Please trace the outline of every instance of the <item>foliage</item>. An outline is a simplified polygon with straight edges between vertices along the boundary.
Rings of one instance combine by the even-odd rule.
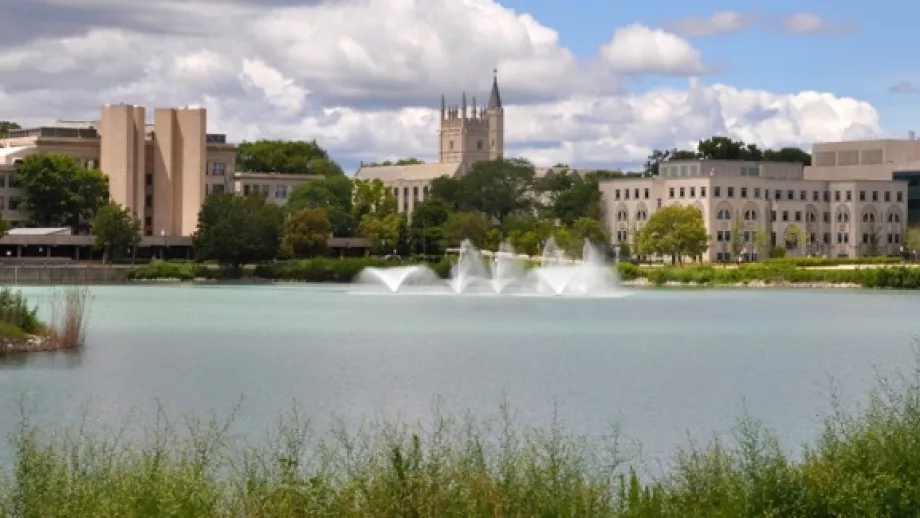
[[[100,208],[91,222],[91,229],[94,245],[104,250],[104,257],[108,259],[116,259],[124,254],[132,247],[137,245],[142,239],[139,221],[130,211],[116,203],[108,203]]]
[[[46,330],[46,339],[57,349],[72,349],[82,347],[85,343],[90,305],[92,298],[90,291],[86,286],[67,286],[56,290],[51,296],[50,320]]]
[[[785,247],[781,246],[772,246],[769,251],[769,257],[772,259],[780,259],[786,257],[787,251]]]
[[[360,222],[365,215],[372,214],[381,217],[397,212],[397,200],[392,190],[388,187],[379,179],[371,180],[355,180],[353,193],[352,212],[354,221]]]
[[[425,162],[417,158],[409,157],[410,158],[405,158],[394,161],[387,160],[375,165],[386,166],[390,166],[397,165],[395,166],[410,165],[415,165],[424,164]]]
[[[571,229],[573,240],[572,246],[575,248],[570,255],[574,257],[581,257],[585,241],[589,241],[594,245],[600,247],[607,247],[610,243],[610,235],[605,229],[604,224],[599,220],[587,217],[580,217],[573,222]]]
[[[648,158],[645,168],[646,172],[657,175],[659,171],[660,164],[669,160],[700,159],[760,161],[771,162],[798,162],[807,166],[811,164],[811,155],[802,149],[793,147],[785,147],[774,150],[763,150],[754,144],[750,144],[723,136],[714,136],[699,141],[696,150],[654,150]]]
[[[332,175],[319,180],[306,182],[299,185],[292,190],[287,201],[284,206],[284,210],[289,214],[308,208],[320,208],[326,213],[332,228],[332,235],[339,237],[350,237],[355,230],[355,221],[352,217],[352,195],[354,186],[351,179],[343,175]]]
[[[259,194],[251,194],[245,197],[230,193],[212,194],[206,198],[199,213],[197,230],[192,238],[201,260],[215,260],[225,268],[238,269],[245,264],[267,261],[275,258],[279,250],[283,221],[282,210],[276,205],[267,201],[265,197]]]
[[[37,316],[37,307],[31,307],[26,299],[20,291],[14,291],[8,287],[4,287],[0,289],[0,322],[21,330],[25,333],[30,334],[35,334],[41,331],[43,327]]]
[[[478,162],[465,174],[458,178],[440,178],[433,181],[430,190],[431,196],[447,201],[451,206],[452,210],[460,212],[480,212],[501,223],[508,215],[522,213],[533,213],[537,206],[533,197],[535,184],[535,174],[534,165],[523,159],[500,159]]]
[[[237,147],[237,156],[236,165],[238,171],[259,172],[271,172],[289,174],[316,174],[326,176],[344,175],[341,167],[330,158],[327,152],[314,141],[307,142],[301,141],[259,140],[255,142],[242,142]]]
[[[1,238],[7,235],[12,226],[10,222],[4,218],[2,214],[2,210],[0,210],[0,238]]]
[[[348,283],[353,281],[364,268],[371,267],[387,267],[411,265],[427,262],[441,278],[448,278],[451,264],[447,258],[427,256],[425,257],[410,257],[403,260],[382,259],[373,257],[332,259],[320,257],[304,260],[277,262],[261,265],[253,272],[256,277],[273,280],[313,282],[325,282]]]
[[[684,257],[699,257],[708,249],[709,240],[701,212],[693,206],[670,205],[662,208],[651,215],[647,222],[637,234],[636,239],[639,255],[645,256],[653,254],[670,256],[673,262],[682,262]]]
[[[282,518],[308,516],[364,517],[368,516],[463,517],[526,516],[625,518],[750,517],[912,517],[920,514],[920,380],[920,359],[910,371],[880,377],[859,410],[845,409],[834,394],[821,431],[797,456],[789,455],[776,434],[754,418],[743,414],[729,433],[706,444],[681,446],[661,469],[639,477],[644,460],[616,428],[601,438],[568,433],[555,419],[547,428],[528,428],[516,422],[513,411],[503,406],[497,417],[460,418],[438,412],[429,425],[387,421],[352,433],[339,424],[319,435],[294,410],[282,418],[262,443],[241,445],[231,432],[234,418],[188,419],[188,430],[175,429],[169,416],[158,411],[154,429],[94,429],[92,416],[84,416],[77,428],[49,429],[25,412],[10,436],[13,460],[0,476],[0,515],[32,517],[109,516],[241,516]]]
[[[411,249],[413,253],[430,254],[442,254],[444,250],[441,245],[444,235],[443,227],[447,223],[450,213],[448,204],[440,198],[429,198],[415,205],[409,228]]]
[[[361,219],[359,225],[359,233],[371,244],[371,249],[377,253],[385,253],[396,249],[400,241],[401,229],[404,219],[403,215],[396,213],[390,213],[381,216],[375,213],[366,213]]]
[[[912,226],[907,228],[903,237],[902,242],[904,249],[908,251],[916,252],[920,251],[920,227],[916,226]]]
[[[732,225],[730,237],[731,257],[732,259],[736,259],[742,255],[744,244],[744,224],[740,214],[736,213],[732,219]]]
[[[284,223],[281,244],[281,251],[283,255],[292,258],[297,258],[318,255],[326,251],[331,233],[331,224],[324,210],[320,208],[305,208],[288,215]]]
[[[450,214],[443,227],[443,235],[442,246],[446,248],[459,246],[463,240],[469,239],[472,244],[478,248],[484,248],[486,243],[490,227],[489,221],[484,214],[477,212],[455,212]]]
[[[10,130],[17,130],[22,128],[18,123],[11,121],[0,120],[0,139],[7,138]]]
[[[804,227],[793,223],[787,226],[785,233],[785,242],[794,250],[804,252],[809,243],[810,236]]]
[[[79,232],[89,230],[90,222],[100,208],[109,201],[108,177],[98,170],[85,168],[71,156],[59,154],[34,154],[24,158],[22,163],[17,164],[14,176],[15,180],[25,192],[22,209],[28,212],[33,223],[40,226],[51,227],[62,226],[71,228]]]
[[[585,218],[599,219],[603,218],[602,199],[599,185],[600,179],[605,176],[597,171],[583,179],[567,170],[561,170],[539,181],[536,186],[537,190],[549,199],[545,212],[548,218],[559,220],[562,225],[571,226],[577,218]]]

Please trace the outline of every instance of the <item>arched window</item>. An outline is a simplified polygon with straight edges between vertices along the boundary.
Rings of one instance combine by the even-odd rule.
[[[717,219],[722,220],[730,220],[731,218],[731,212],[726,209],[722,209],[717,212]]]

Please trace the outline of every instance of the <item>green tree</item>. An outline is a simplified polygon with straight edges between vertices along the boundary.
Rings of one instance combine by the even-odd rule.
[[[238,272],[243,265],[268,261],[275,258],[278,254],[284,219],[283,213],[280,207],[267,201],[264,195],[256,193],[243,197],[230,193],[221,193],[208,196],[203,203],[198,216],[198,227],[192,239],[201,259],[217,261],[224,269]]]
[[[877,257],[882,255],[881,238],[882,229],[879,225],[872,223],[866,235],[865,248],[864,254],[868,257]]]
[[[352,198],[354,185],[351,179],[343,175],[339,176],[333,175],[319,180],[302,183],[293,189],[284,208],[287,214],[292,214],[308,208],[319,208],[325,212],[332,227],[332,234],[338,237],[348,237],[354,235],[355,230],[355,221],[352,216]]]
[[[352,213],[355,221],[362,221],[363,217],[368,214],[373,214],[382,217],[397,212],[397,201],[391,188],[387,187],[380,179],[374,179],[372,180],[355,180],[352,198]]]
[[[744,245],[743,232],[744,234],[744,224],[740,215],[741,214],[736,213],[733,218],[730,238],[731,254],[732,259],[737,260],[741,255],[743,251]]]
[[[571,227],[571,231],[574,239],[572,245],[574,248],[572,255],[578,258],[582,254],[585,241],[590,241],[593,245],[604,248],[608,247],[610,243],[610,235],[606,230],[603,223],[597,219],[586,217],[582,217],[575,220]]]
[[[11,121],[0,120],[0,139],[7,138],[10,130],[14,130],[21,129],[21,127],[18,123]]]
[[[375,253],[380,254],[387,253],[397,248],[400,239],[401,229],[404,219],[404,215],[393,212],[386,214],[366,213],[360,218],[359,229],[361,236],[366,239]]]
[[[920,253],[920,227],[916,226],[911,227],[907,227],[902,238],[902,243],[904,248],[910,255],[911,259],[914,259],[917,254]]]
[[[290,174],[318,174],[326,176],[340,175],[344,174],[340,166],[331,159],[326,150],[313,141],[258,140],[254,142],[242,142],[237,147],[237,171],[272,172]]]
[[[554,219],[558,219],[563,225],[570,226],[578,219],[583,217],[602,219],[602,198],[599,183],[603,175],[597,174],[587,175],[584,179],[567,171],[563,171],[539,182],[537,187],[548,199],[547,216]]]
[[[394,161],[388,160],[380,163],[379,165],[384,166],[390,166],[394,165],[398,166],[407,165],[415,165],[424,164],[425,162],[417,158],[410,157],[408,158],[401,159]]]
[[[11,223],[3,217],[2,212],[0,210],[0,238],[6,236],[11,228]]]
[[[786,244],[794,250],[804,252],[808,245],[809,235],[805,229],[799,225],[791,224],[786,228],[784,237]]]
[[[710,237],[707,235],[702,214],[696,207],[671,205],[665,207],[652,214],[644,226],[638,232],[636,238],[638,250],[641,250],[640,255],[647,255],[654,254],[670,256],[672,263],[683,262],[684,256],[699,257],[708,249]]]
[[[108,178],[98,170],[85,168],[72,157],[59,154],[36,154],[25,157],[21,163],[17,165],[14,174],[15,180],[26,193],[22,208],[29,213],[31,221],[36,225],[48,227],[62,226],[69,227],[78,232],[88,231],[90,223],[99,209],[109,201]]]
[[[326,251],[332,228],[330,221],[323,209],[314,207],[315,208],[305,208],[288,215],[283,226],[281,244],[281,253],[290,258],[299,258],[319,255]]]
[[[410,249],[415,253],[438,255],[443,253],[441,242],[443,238],[443,227],[446,223],[450,214],[449,206],[444,200],[437,198],[429,198],[414,206],[409,231]]]
[[[450,214],[443,228],[443,237],[442,246],[445,248],[459,246],[464,239],[468,239],[478,248],[485,248],[490,228],[489,222],[486,216],[479,212],[455,212]]]
[[[510,214],[523,213],[532,213],[536,205],[533,198],[535,183],[535,171],[533,165],[526,160],[519,159],[500,159],[478,162],[464,175],[458,178],[440,178],[432,181],[431,195],[447,201],[453,211],[464,212],[480,212],[501,222]]]
[[[93,242],[96,247],[103,249],[103,262],[113,259],[117,259],[139,243],[142,239],[140,222],[129,210],[116,203],[108,203],[100,208],[91,222],[91,230],[93,237]]]
[[[770,241],[770,235],[765,229],[759,229],[754,231],[752,242],[752,253],[756,254],[758,258],[762,258]]]

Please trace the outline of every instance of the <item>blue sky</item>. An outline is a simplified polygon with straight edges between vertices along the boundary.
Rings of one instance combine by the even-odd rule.
[[[824,91],[868,101],[879,110],[886,133],[902,137],[910,128],[920,132],[920,94],[889,94],[888,88],[904,80],[920,87],[920,61],[916,44],[911,41],[920,15],[920,2],[833,2],[826,0],[795,2],[790,0],[750,1],[742,7],[736,2],[705,0],[690,2],[612,2],[600,0],[583,0],[577,4],[552,0],[502,0],[503,5],[532,14],[542,23],[559,31],[562,44],[584,58],[593,55],[597,47],[609,39],[615,29],[631,23],[639,23],[652,27],[667,27],[669,23],[691,16],[706,17],[717,11],[737,11],[757,14],[763,21],[742,32],[728,35],[686,38],[712,62],[725,62],[727,66],[721,73],[704,78],[703,82],[718,82],[745,88],[760,88],[779,93],[791,93],[806,90]],[[769,28],[769,21],[779,20],[793,12],[810,12],[830,21],[858,25],[857,31],[848,34],[792,35]],[[629,89],[635,90],[667,84],[686,85],[683,78],[646,78]]]

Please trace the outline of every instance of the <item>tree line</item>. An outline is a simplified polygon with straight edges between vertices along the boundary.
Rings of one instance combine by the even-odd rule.
[[[649,155],[645,164],[644,172],[653,175],[657,175],[661,164],[669,160],[705,159],[722,160],[739,160],[761,162],[797,162],[810,167],[812,158],[808,152],[800,148],[794,147],[784,147],[777,149],[763,149],[754,144],[747,143],[724,136],[715,136],[699,141],[695,150],[670,149],[660,150],[656,149]]]

